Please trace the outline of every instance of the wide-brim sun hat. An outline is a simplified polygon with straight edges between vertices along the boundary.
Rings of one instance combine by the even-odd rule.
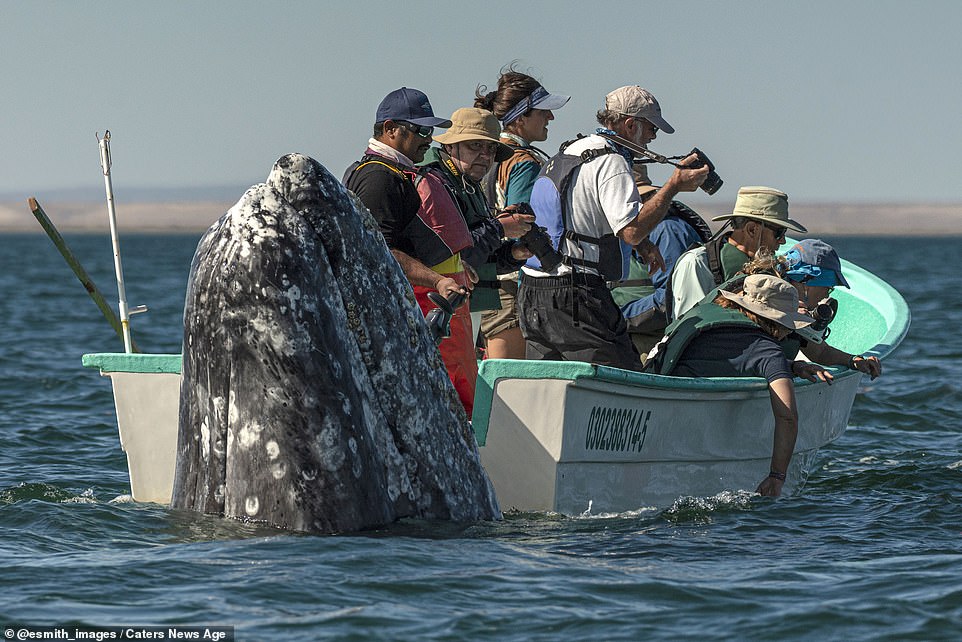
[[[787,228],[804,234],[808,230],[802,225],[788,216],[788,197],[785,193],[773,188],[761,186],[746,186],[739,189],[734,208],[732,213],[714,217],[712,221],[728,220],[737,217],[742,217],[781,227]]]
[[[610,111],[616,112],[627,116],[644,118],[663,131],[668,134],[672,134],[676,130],[662,117],[660,105],[657,100],[651,92],[637,85],[630,85],[621,87],[607,94],[605,101],[605,108]]]
[[[798,312],[799,303],[798,290],[787,281],[767,274],[755,274],[745,278],[743,286],[743,294],[738,294],[724,290],[719,290],[720,294],[727,299],[752,312],[792,330],[803,328],[814,323],[814,318]]]
[[[827,243],[819,239],[804,239],[789,249],[784,255],[788,263],[788,269],[785,276],[789,280],[812,286],[828,287],[841,286],[850,288],[849,284],[842,273],[840,259],[834,248]]]
[[[451,144],[477,140],[497,143],[497,150],[494,159],[499,162],[506,160],[512,156],[513,152],[512,148],[500,141],[501,126],[498,118],[490,111],[479,108],[470,107],[458,109],[452,114],[451,123],[446,132],[433,136],[434,140],[442,144]]]

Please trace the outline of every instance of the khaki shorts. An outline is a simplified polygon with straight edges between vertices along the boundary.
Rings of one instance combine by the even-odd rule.
[[[489,310],[482,313],[481,322],[481,332],[484,337],[492,337],[512,328],[519,327],[520,323],[516,307],[516,300],[518,291],[517,272],[510,275],[501,275],[499,279],[501,286],[499,290],[501,306],[500,310]]]

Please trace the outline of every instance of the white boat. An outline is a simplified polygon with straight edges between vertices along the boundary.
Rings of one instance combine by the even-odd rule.
[[[482,460],[504,510],[551,511],[568,514],[620,512],[642,508],[670,506],[679,496],[709,497],[724,491],[753,490],[769,471],[774,426],[767,386],[763,379],[731,378],[694,379],[637,373],[579,362],[543,362],[492,360],[481,363],[473,422]],[[181,355],[133,354],[87,354],[82,363],[111,378],[122,446],[127,455],[133,499],[161,503],[170,502],[176,450]],[[832,325],[831,344],[850,353],[887,357],[902,341],[910,324],[909,308],[897,291],[869,272],[843,260],[844,273],[853,288],[835,290],[840,309]],[[799,420],[798,438],[783,494],[790,495],[802,486],[819,449],[844,433],[861,378],[859,372],[837,369],[833,385],[796,380]]]

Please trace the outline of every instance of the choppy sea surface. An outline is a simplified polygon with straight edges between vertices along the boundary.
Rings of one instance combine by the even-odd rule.
[[[847,433],[823,451],[801,495],[773,501],[739,491],[715,497],[682,497],[668,510],[645,509],[613,516],[566,517],[535,513],[506,515],[502,522],[461,525],[408,521],[374,532],[344,536],[308,536],[125,501],[129,491],[125,457],[119,445],[109,380],[80,366],[83,353],[122,351],[122,345],[45,235],[0,235],[0,370],[0,622],[113,626],[234,625],[238,640],[384,639],[591,640],[685,639],[946,640],[962,638],[962,352],[959,238],[899,239],[829,238],[843,256],[883,277],[903,294],[913,310],[912,332],[885,365],[885,376],[864,388],[856,399]],[[179,352],[183,296],[197,236],[126,236],[121,239],[129,305],[148,304],[150,312],[133,318],[135,339],[146,352]],[[117,304],[111,247],[107,236],[67,236],[68,242],[110,302]]]

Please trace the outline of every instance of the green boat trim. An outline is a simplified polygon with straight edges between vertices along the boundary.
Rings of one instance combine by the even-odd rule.
[[[174,354],[94,353],[82,355],[82,363],[83,367],[97,368],[103,373],[125,372],[134,373],[158,373],[181,374],[182,354]]]
[[[504,379],[549,379],[574,381],[587,380],[658,389],[669,389],[696,392],[729,391],[757,391],[767,387],[763,378],[681,378],[634,372],[581,362],[546,361],[487,360],[480,362],[472,425],[479,445],[485,445],[494,391],[498,381]],[[843,270],[853,289],[838,288],[833,295],[839,300],[839,313],[832,325],[831,344],[839,349],[855,354],[872,354],[884,359],[900,344],[910,327],[910,311],[902,296],[888,284],[863,268],[843,260]],[[144,354],[99,353],[83,355],[82,363],[85,367],[98,368],[101,372],[158,373],[180,374],[182,362],[181,354]],[[836,378],[858,374],[843,368],[833,368]],[[803,380],[796,380],[796,385],[819,385]]]

